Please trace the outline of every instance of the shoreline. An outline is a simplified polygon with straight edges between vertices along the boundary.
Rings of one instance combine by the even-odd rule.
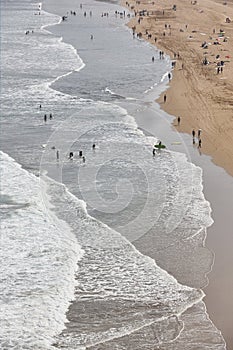
[[[129,29],[135,27],[135,33],[142,33],[141,37],[165,52],[177,63],[172,71],[172,78],[167,91],[160,96],[157,101],[166,112],[182,119],[180,125],[175,121],[173,125],[177,127],[177,131],[191,135],[192,130],[202,129],[202,152],[211,156],[214,163],[224,168],[233,177],[233,96],[233,70],[229,57],[233,57],[233,23],[223,22],[227,16],[220,13],[229,13],[229,18],[233,19],[233,4],[227,5],[211,0],[205,0],[200,5],[196,2],[185,2],[181,0],[177,2],[177,11],[172,10],[173,2],[167,0],[164,6],[145,1],[139,2],[132,1],[121,1],[121,5],[136,12],[145,9],[149,11],[149,16],[137,16],[131,19],[128,24]],[[217,74],[217,64],[224,59],[223,73]],[[217,31],[222,27],[225,32],[226,43],[223,38]],[[208,50],[200,47],[205,40],[208,44]],[[208,59],[209,65],[202,64],[204,57]],[[219,45],[212,44],[218,40]],[[166,93],[166,103],[163,102]]]
[[[169,145],[169,150],[185,153],[190,162],[191,162],[202,169],[203,183],[202,181],[204,195],[211,205],[211,216],[214,221],[212,225],[207,228],[207,236],[205,239],[205,245],[214,255],[214,259],[212,267],[207,275],[208,281],[208,285],[202,288],[206,295],[204,299],[209,317],[215,325],[222,333],[227,343],[227,350],[232,350],[233,340],[231,327],[233,322],[233,316],[232,312],[233,306],[232,294],[233,286],[232,270],[233,262],[233,258],[231,248],[233,244],[232,230],[233,224],[232,212],[233,202],[233,178],[222,168],[215,165],[207,155],[200,155],[197,150],[190,142],[190,135],[185,134],[177,135],[177,131],[172,125],[172,117],[160,109],[159,105],[155,102],[152,107],[144,113],[137,116],[136,121],[140,128],[148,130],[149,126],[152,134],[157,133],[161,138],[165,144]],[[177,140],[182,141],[180,145],[174,145]],[[219,184],[219,177],[224,181]]]
[[[184,53],[179,47],[182,43],[179,36],[169,35],[167,42],[161,38],[165,23],[169,23],[169,17],[162,23],[156,22],[153,27],[141,16],[140,30],[136,29],[135,33],[139,32],[144,33],[141,37],[162,50],[176,61],[176,67],[171,71],[172,76],[167,89],[154,99],[166,116],[170,125],[170,132],[166,126],[160,125],[160,120],[154,121],[150,120],[150,127],[156,131],[161,137],[174,134],[178,131],[187,148],[188,154],[191,161],[203,169],[203,193],[211,205],[214,222],[207,230],[205,244],[215,255],[212,268],[208,275],[208,284],[204,289],[206,296],[204,300],[210,318],[222,333],[227,343],[227,350],[233,350],[233,340],[231,326],[233,322],[232,312],[233,306],[231,295],[233,288],[232,270],[233,262],[232,254],[229,247],[233,244],[232,232],[233,223],[231,211],[233,207],[233,151],[230,155],[233,144],[233,132],[229,131],[233,125],[233,111],[231,102],[233,98],[229,101],[228,109],[225,105],[226,99],[220,89],[226,87],[225,78],[231,79],[228,83],[228,94],[231,90],[232,79],[229,72],[224,72],[224,76],[217,76],[213,63],[205,67],[199,64],[203,60],[200,35],[195,45],[195,51],[191,48],[191,57],[196,54],[198,58],[194,63],[190,62],[188,47]],[[224,121],[229,132],[228,136],[232,133],[232,138],[227,139],[226,149],[222,153],[218,149],[218,145],[226,140],[225,130],[219,134],[220,138],[216,144],[219,127],[217,118],[219,113],[219,119]],[[197,133],[198,128],[202,129],[201,135],[203,142],[198,155],[194,150],[191,133],[194,128]],[[134,5],[133,10],[149,8],[147,2],[139,3],[121,1],[121,5],[128,9]],[[134,17],[127,25],[130,29],[138,24]],[[219,100],[213,104],[213,99],[216,86],[218,87],[217,94]],[[139,116],[139,127],[146,127],[146,123]],[[202,73],[204,80],[203,87],[198,81]],[[212,1],[203,2],[219,6],[225,6]],[[153,38],[148,38],[145,32],[146,28]],[[209,98],[205,92],[211,90],[212,94]],[[178,52],[181,58],[171,57]],[[178,115],[181,119],[181,124],[177,125]],[[184,5],[183,1],[179,1],[177,6]],[[216,45],[215,56],[220,45]],[[165,93],[167,98],[166,103],[163,102]],[[173,146],[171,150],[181,151]],[[210,104],[206,104],[203,95]],[[160,30],[160,41],[157,37]],[[153,6],[151,2],[150,6],[157,7],[158,3]],[[227,123],[231,118],[231,126]],[[180,23],[185,23],[182,17]],[[187,8],[194,5],[187,4]],[[194,71],[198,67],[198,74]],[[197,90],[201,85],[201,92]],[[214,121],[218,127],[214,128]],[[153,40],[156,32],[156,41]],[[199,83],[198,88],[194,85]],[[222,99],[222,104],[220,99],[219,93]],[[233,68],[228,67],[229,71]],[[175,119],[171,120],[173,115]],[[233,44],[231,46],[233,52]]]

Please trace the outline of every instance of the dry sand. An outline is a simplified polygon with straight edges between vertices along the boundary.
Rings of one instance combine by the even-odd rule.
[[[204,0],[195,2],[195,0],[181,0],[175,1],[165,0],[161,3],[150,1],[130,1],[121,3],[126,7],[137,12],[136,17],[130,21],[129,27],[136,27],[135,33],[142,33],[142,38],[149,41],[174,59],[176,63],[169,89],[165,93],[167,97],[166,103],[163,102],[163,94],[158,100],[165,111],[182,119],[180,124],[178,131],[190,133],[194,130],[202,129],[201,139],[202,143],[202,152],[210,155],[215,163],[225,169],[229,174],[233,175],[233,56],[233,1],[219,2],[212,0]],[[223,72],[217,73],[217,65],[219,61],[224,61]],[[146,10],[150,13],[140,17],[140,23],[138,23],[139,15],[138,10]],[[201,47],[204,40],[207,44],[208,48]],[[205,57],[210,64],[204,65],[203,61]],[[225,22],[227,17],[231,19],[230,23]],[[176,3],[176,12],[172,9]],[[220,37],[220,29],[224,32]],[[150,37],[146,34],[146,29]]]

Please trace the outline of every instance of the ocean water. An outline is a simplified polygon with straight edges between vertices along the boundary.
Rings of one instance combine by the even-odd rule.
[[[64,1],[58,3],[48,0],[44,5],[27,0],[19,1],[1,1],[2,22],[1,27],[1,193],[1,276],[0,280],[1,306],[0,348],[5,349],[191,349],[225,349],[224,339],[208,317],[203,300],[204,294],[201,288],[206,285],[213,258],[204,245],[207,227],[212,223],[210,207],[202,192],[202,170],[189,162],[184,154],[165,150],[152,155],[153,144],[159,140],[159,135],[145,136],[150,130],[138,130],[133,114],[148,102],[151,89],[165,90],[171,65],[169,56],[160,61],[158,50],[141,40],[135,39],[125,25],[127,19],[119,15],[122,10],[117,4],[89,1],[84,4]],[[68,15],[67,21],[61,21],[61,15]],[[70,14],[70,10],[77,12],[75,16]],[[75,155],[69,160],[69,152]],[[80,150],[85,158],[79,156]]]

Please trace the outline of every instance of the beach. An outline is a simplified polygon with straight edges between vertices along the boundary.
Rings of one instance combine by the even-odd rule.
[[[136,27],[135,31],[142,34],[142,38],[151,42],[171,56],[177,63],[172,73],[173,77],[167,92],[166,90],[167,100],[164,104],[162,95],[158,100],[162,105],[163,109],[176,117],[180,116],[182,122],[177,130],[183,132],[191,134],[192,130],[202,129],[202,152],[211,156],[214,162],[225,169],[229,174],[233,175],[233,154],[232,150],[233,142],[233,101],[232,93],[233,89],[232,59],[233,53],[233,3],[229,1],[225,3],[217,1],[204,1],[200,2],[194,1],[189,2],[185,1],[176,2],[176,10],[172,9],[173,1],[167,1],[161,4],[143,1],[137,2],[130,1],[123,5],[136,11],[147,10],[149,14],[141,17],[140,25],[138,21],[139,15],[129,23],[130,28]],[[222,72],[218,73],[217,66],[221,61],[225,61]],[[205,58],[209,64],[203,64]],[[227,22],[227,17],[231,22]],[[148,38],[151,33],[152,37]]]
[[[176,131],[188,134],[184,136],[189,155],[194,163],[200,165],[204,171],[204,192],[213,209],[214,224],[208,229],[207,246],[215,252],[215,261],[212,272],[209,276],[209,285],[206,289],[207,295],[206,300],[209,312],[216,324],[221,328],[227,342],[228,350],[233,348],[232,329],[233,319],[228,308],[233,309],[231,294],[228,290],[233,288],[231,268],[233,262],[231,257],[232,235],[232,223],[231,214],[233,206],[232,198],[233,148],[233,109],[232,105],[233,97],[232,83],[233,29],[233,23],[226,23],[226,18],[233,19],[233,2],[206,1],[198,2],[194,1],[188,2],[182,1],[176,2],[176,11],[172,10],[173,2],[167,1],[161,4],[143,1],[138,2],[128,1],[121,4],[136,11],[148,10],[150,14],[132,19],[128,24],[130,28],[136,27],[135,33],[142,33],[143,38],[167,53],[176,63],[168,89],[156,99],[160,104],[161,108],[176,117],[171,121]],[[201,154],[206,154],[211,157],[202,161],[192,145],[192,129],[196,132],[195,143],[198,144],[197,132],[201,128]],[[217,63],[221,60],[225,61],[223,71],[218,74],[217,69]],[[165,126],[161,125],[160,132],[167,140],[172,139],[172,134],[168,138],[164,130]],[[207,164],[211,161],[225,170]],[[154,130],[158,130],[158,118],[156,118]],[[207,57],[208,65],[204,65],[202,60]],[[148,123],[139,118],[143,127]],[[181,120],[180,125],[176,122],[179,116]],[[201,47],[205,41],[208,47]],[[167,98],[164,104],[164,93]],[[222,37],[220,29],[225,33]],[[224,43],[224,36],[228,37]],[[137,21],[141,18],[140,25]],[[216,300],[222,301],[216,304]],[[224,312],[220,304],[225,308]],[[149,122],[151,127],[152,118]],[[148,35],[153,34],[149,39]]]
[[[119,4],[92,1],[82,2],[46,0],[42,5],[27,0],[20,6],[14,0],[4,8],[3,35],[3,73],[1,137],[0,149],[3,197],[1,201],[1,217],[4,230],[1,290],[3,290],[1,310],[2,326],[0,337],[0,345],[8,349],[23,347],[50,350],[55,348],[78,349],[157,349],[161,350],[190,348],[223,350],[232,348],[232,293],[233,285],[231,269],[233,178],[225,170],[212,162],[207,150],[207,122],[190,124],[192,130],[184,129],[189,122],[178,108],[178,97],[171,94],[173,84],[177,92],[178,77],[186,71],[183,50],[167,51],[158,43],[158,48],[139,38],[133,38],[132,31],[126,26],[133,13],[128,2],[123,9]],[[191,131],[201,129],[202,146],[198,147],[198,136],[193,144]],[[166,146],[165,150],[152,151],[160,139]],[[228,68],[227,62],[219,76],[223,77]],[[179,54],[173,70],[174,53]],[[173,32],[167,21],[167,33]],[[151,19],[142,18],[140,25]],[[177,113],[164,108],[177,108]],[[181,119],[180,125],[176,126],[178,115]],[[145,3],[131,4],[144,7]],[[225,161],[229,160],[226,150]],[[188,89],[192,90],[191,80]]]

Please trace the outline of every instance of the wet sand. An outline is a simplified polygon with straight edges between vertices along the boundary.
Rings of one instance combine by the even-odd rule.
[[[216,165],[212,162],[210,157],[199,152],[197,145],[193,145],[191,136],[186,134],[179,134],[174,126],[170,126],[174,118],[161,110],[158,104],[154,103],[150,108],[146,108],[144,112],[140,112],[136,117],[137,124],[144,130],[150,130],[151,134],[159,135],[164,144],[171,150],[185,153],[188,158],[195,164],[199,166],[203,169],[203,185],[205,198],[211,203],[213,223],[207,230],[206,246],[215,254],[215,261],[212,270],[208,275],[209,285],[204,290],[206,296],[204,300],[207,306],[207,310],[210,317],[218,329],[220,329],[227,343],[227,350],[233,350],[233,336],[232,332],[233,316],[233,276],[232,272],[233,260],[232,248],[233,244],[233,237],[232,233],[233,221],[232,211],[233,205],[233,178],[222,168]],[[179,141],[181,144],[174,144]]]

